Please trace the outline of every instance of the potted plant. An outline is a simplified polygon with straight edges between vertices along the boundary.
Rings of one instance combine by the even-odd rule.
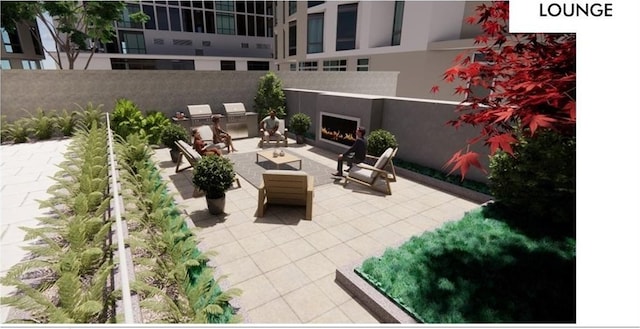
[[[178,160],[179,156],[179,151],[175,143],[176,141],[181,140],[188,142],[189,136],[186,130],[181,126],[173,123],[164,127],[161,134],[161,141],[165,146],[170,148],[171,159],[175,164]]]
[[[193,176],[193,181],[194,185],[205,193],[209,212],[214,215],[223,213],[226,199],[225,194],[226,190],[230,188],[235,178],[235,174],[233,166],[230,160],[224,157],[212,155],[201,158],[194,167]]]
[[[290,120],[290,124],[291,130],[295,133],[296,137],[296,144],[304,144],[304,136],[310,127],[311,123],[311,118],[307,114],[303,113],[297,113],[292,116]]]

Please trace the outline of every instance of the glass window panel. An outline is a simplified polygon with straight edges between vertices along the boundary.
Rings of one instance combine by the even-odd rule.
[[[233,12],[234,10],[234,5],[233,1],[216,1],[216,10],[226,11]]]
[[[307,4],[307,8],[309,8],[323,4],[326,1],[308,1]]]
[[[263,14],[265,13],[264,8],[264,1],[256,1],[255,4],[256,14],[264,15]]]
[[[257,70],[262,71],[268,71],[269,69],[269,62],[267,61],[248,61],[247,63],[247,67],[249,71]]]
[[[255,13],[255,1],[247,1],[247,13]]]
[[[194,18],[193,16],[194,22],[194,31],[198,33],[204,33],[205,31],[203,12],[202,10],[194,10]]]
[[[273,32],[274,20],[272,17],[268,17],[267,20],[266,25],[267,23],[267,37],[272,37],[274,36]]]
[[[392,46],[396,45],[400,45],[401,39],[401,33],[402,29],[403,21],[404,1],[395,1],[394,18],[392,36],[392,40],[391,44]]]
[[[193,27],[192,14],[190,9],[182,9],[182,13],[183,29],[184,32],[194,32]]]
[[[262,16],[257,16],[256,18],[257,32],[257,36],[262,37],[266,36],[265,35],[265,18]]]
[[[289,23],[289,56],[295,56],[297,52],[297,30],[296,21],[294,21]]]
[[[289,5],[289,15],[292,15],[296,13],[297,9],[297,2],[295,1],[290,0],[288,3]]]
[[[244,13],[246,11],[245,2],[246,1],[236,1],[235,4],[236,8],[236,12]]]
[[[324,16],[323,12],[318,14],[314,14],[308,15],[308,20],[307,43],[307,53],[318,53],[323,52],[323,24]]]
[[[214,9],[214,2],[209,0],[205,0],[204,3],[204,8],[209,9]]]
[[[121,20],[117,22],[118,27],[142,29],[142,24],[134,21],[130,17],[130,15],[139,12],[140,8],[138,4],[126,4],[122,12]]]
[[[217,31],[220,34],[227,34],[234,35],[235,33],[235,22],[234,15],[232,14],[217,13],[216,15]]]
[[[203,8],[203,6],[202,1],[192,1],[192,7],[197,8]]]
[[[355,49],[357,24],[357,10],[358,4],[338,5],[338,18],[336,34],[336,51]]]
[[[236,69],[236,62],[234,61],[230,61],[222,60],[221,63],[221,70],[230,70],[235,71]]]
[[[149,29],[156,30],[155,14],[153,6],[145,5],[143,5],[143,12],[147,15],[149,16],[149,20],[145,23],[145,29]]]
[[[255,36],[255,16],[251,15],[247,15],[248,34],[247,35],[251,36]]]
[[[170,21],[171,31],[181,31],[181,26],[180,13],[178,8],[173,8],[169,7],[169,11]]]
[[[2,70],[6,70],[11,69],[11,65],[9,60],[1,60],[1,66]]]
[[[215,33],[215,17],[213,12],[207,11],[205,12],[206,32],[209,33]]]
[[[167,13],[167,9],[166,7],[158,6],[157,8],[156,6],[156,11],[158,27],[159,30],[169,30],[169,26]]]
[[[237,24],[237,35],[247,35],[246,21],[246,17],[247,16],[238,14],[237,16],[236,14]]]

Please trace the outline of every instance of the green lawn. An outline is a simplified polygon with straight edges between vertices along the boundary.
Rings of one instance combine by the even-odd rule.
[[[491,204],[471,212],[458,221],[449,223],[434,232],[426,232],[420,236],[413,237],[397,249],[388,249],[381,258],[369,258],[355,271],[408,311],[419,321],[427,323],[576,323],[576,300],[575,239],[554,240],[547,238],[531,238],[517,231],[498,219],[498,213]]]

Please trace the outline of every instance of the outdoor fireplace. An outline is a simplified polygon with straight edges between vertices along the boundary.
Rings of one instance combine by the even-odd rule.
[[[348,146],[352,145],[356,139],[355,132],[360,123],[360,119],[359,118],[324,112],[320,112],[320,139],[331,143]]]

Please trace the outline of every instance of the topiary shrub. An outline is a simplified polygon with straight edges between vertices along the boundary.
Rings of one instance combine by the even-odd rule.
[[[193,183],[199,188],[206,193],[206,197],[210,199],[220,198],[224,196],[226,190],[231,187],[235,177],[234,167],[229,159],[221,156],[211,155],[202,157],[194,167],[193,176]]]
[[[513,148],[514,157],[502,152],[498,153],[490,159],[490,186],[493,195],[503,208],[510,214],[509,218],[518,226],[532,233],[550,234],[554,235],[563,234],[575,235],[576,201],[576,136],[567,137],[551,131],[546,131],[531,137],[522,138]]]
[[[261,119],[268,115],[269,110],[276,110],[276,117],[283,118],[286,116],[286,101],[285,94],[282,88],[282,82],[276,74],[272,72],[269,72],[260,78],[257,93],[254,99],[254,107],[259,114],[259,118]]]
[[[189,134],[183,126],[171,123],[164,128],[160,136],[161,141],[165,146],[170,148],[173,150],[178,150],[178,148],[175,144],[176,141],[181,140],[185,141],[185,142],[189,143]]]
[[[296,113],[291,117],[290,122],[290,126],[292,131],[297,135],[303,135],[307,132],[311,125],[311,119],[308,114],[302,113]]]
[[[383,129],[379,129],[371,132],[367,140],[367,153],[374,156],[380,156],[388,147],[394,148],[398,146],[395,136],[388,131]]]

